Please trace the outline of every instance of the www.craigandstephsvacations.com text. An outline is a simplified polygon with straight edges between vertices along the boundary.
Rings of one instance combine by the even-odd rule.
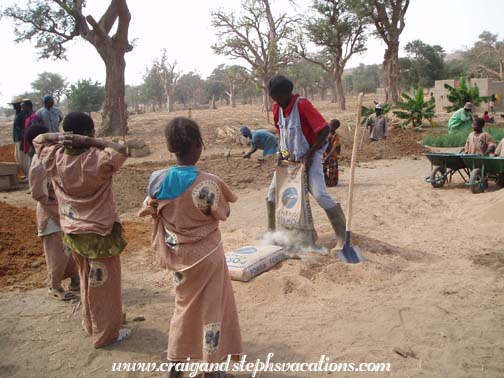
[[[199,374],[218,371],[235,373],[240,372],[244,372],[251,373],[250,377],[256,377],[263,372],[291,373],[302,372],[318,373],[361,372],[391,372],[391,365],[389,362],[340,362],[333,361],[328,357],[323,354],[317,362],[278,362],[274,361],[275,353],[269,353],[264,360],[258,359],[248,360],[246,355],[242,355],[238,361],[233,361],[230,355],[226,360],[219,363],[209,363],[193,361],[189,358],[183,362],[168,362],[164,363],[142,362],[114,362],[112,365],[112,372],[160,372],[177,371],[189,373],[189,377],[194,377]]]

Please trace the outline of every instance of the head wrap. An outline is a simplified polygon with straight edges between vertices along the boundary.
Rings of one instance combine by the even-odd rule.
[[[246,126],[244,124],[244,126],[240,128],[240,132],[244,137],[251,138],[252,136],[251,130]]]
[[[466,102],[464,106],[464,109],[471,110],[472,112],[473,108],[473,104],[470,102]]]

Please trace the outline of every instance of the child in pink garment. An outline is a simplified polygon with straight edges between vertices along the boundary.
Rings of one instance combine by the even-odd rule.
[[[140,212],[140,216],[152,215],[155,220],[153,231],[153,242],[163,266],[173,271],[175,286],[175,310],[171,320],[168,344],[168,361],[184,361],[188,358],[209,363],[220,362],[229,355],[236,357],[242,353],[241,337],[237,310],[222,243],[219,222],[227,219],[230,212],[229,202],[235,202],[237,198],[230,189],[219,177],[199,170],[196,164],[200,157],[203,143],[198,125],[188,118],[178,117],[168,123],[165,132],[169,151],[175,154],[177,159],[177,165],[153,173],[148,184],[148,195]],[[202,377],[217,377],[224,376],[222,372],[204,373]],[[182,377],[181,372],[171,371],[169,377]]]
[[[129,335],[129,330],[121,329],[122,321],[121,279],[120,254],[126,245],[122,233],[122,229],[116,209],[112,192],[112,177],[126,160],[126,150],[124,146],[94,138],[95,130],[92,118],[85,113],[76,112],[67,114],[63,122],[63,130],[72,134],[49,133],[38,136],[33,142],[38,157],[52,182],[58,200],[65,245],[72,250],[79,269],[81,285],[81,300],[83,308],[83,327],[92,336],[95,349],[121,340]]]
[[[49,297],[59,300],[66,301],[76,298],[74,291],[79,291],[79,273],[75,262],[69,250],[64,247],[62,239],[63,235],[59,219],[58,204],[51,181],[47,176],[46,172],[36,154],[32,160],[31,166],[29,172],[29,182],[32,198],[37,201],[37,209],[36,213],[38,233],[42,240],[48,275],[49,288],[48,293]],[[34,125],[29,128],[27,134],[27,141],[31,148],[33,148],[33,140],[39,135],[49,132],[48,128],[38,125]],[[68,291],[64,290],[60,282],[69,277],[71,280]]]

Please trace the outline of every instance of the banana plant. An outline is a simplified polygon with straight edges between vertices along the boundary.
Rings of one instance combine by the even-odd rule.
[[[459,81],[458,88],[453,87],[448,84],[444,84],[444,87],[448,90],[447,99],[453,104],[446,107],[447,112],[452,112],[464,107],[465,103],[470,102],[475,106],[479,106],[483,102],[489,102],[489,96],[479,96],[479,89],[477,85],[469,86],[465,77],[463,75]]]
[[[406,128],[411,122],[414,128],[421,127],[423,120],[426,119],[432,124],[432,120],[435,115],[435,102],[434,98],[430,98],[427,102],[424,98],[423,87],[419,86],[414,91],[413,97],[405,93],[402,94],[403,101],[398,102],[397,105],[400,110],[393,112],[395,116],[403,120],[402,127]]]

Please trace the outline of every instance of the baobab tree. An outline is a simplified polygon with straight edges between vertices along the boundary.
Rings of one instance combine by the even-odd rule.
[[[345,67],[347,63],[353,55],[366,51],[366,26],[368,19],[357,14],[354,8],[349,5],[349,1],[333,0],[314,0],[312,7],[315,12],[315,16],[310,18],[306,24],[307,36],[310,41],[322,48],[322,52],[316,57],[307,53],[302,37],[295,48],[299,55],[305,59],[320,66],[325,71],[331,75],[333,82],[335,96],[334,100],[338,103],[341,110],[346,110],[346,104],[342,78]]]
[[[175,71],[177,63],[175,60],[172,64],[168,63],[168,62],[166,49],[162,49],[162,57],[154,62],[154,66],[159,77],[162,83],[166,99],[166,107],[169,113],[174,111],[174,103],[175,91],[178,80],[180,76],[180,72]]]
[[[92,15],[84,16],[85,0],[31,0],[24,6],[14,5],[3,10],[1,15],[13,19],[15,24],[15,43],[35,39],[40,58],[66,59],[66,45],[79,36],[94,46],[105,64],[106,74],[105,87],[106,93],[102,116],[102,124],[98,131],[100,135],[120,135],[122,126],[127,131],[127,124],[121,125],[121,119],[126,123],[126,105],[124,101],[125,89],[125,54],[132,51],[133,47],[128,40],[128,31],[131,17],[126,0],[111,0],[107,9],[98,22]],[[115,23],[117,27],[113,30]]]
[[[390,99],[396,104],[399,100],[400,64],[398,55],[399,51],[399,38],[405,26],[405,15],[409,5],[409,0],[363,0],[361,4],[362,14],[370,18],[375,28],[375,32],[383,41],[387,45],[384,55],[384,60],[383,64],[386,95],[386,101]]]
[[[249,64],[254,78],[262,89],[263,95],[263,111],[268,111],[270,106],[267,85],[269,80],[280,68],[285,66],[292,61],[293,53],[286,42],[291,39],[293,35],[295,19],[284,13],[276,16],[272,13],[269,0],[241,0],[242,13],[238,15],[232,12],[228,13],[222,10],[212,12],[212,24],[217,30],[218,43],[211,47],[217,54],[229,56],[238,59],[242,59]]]

